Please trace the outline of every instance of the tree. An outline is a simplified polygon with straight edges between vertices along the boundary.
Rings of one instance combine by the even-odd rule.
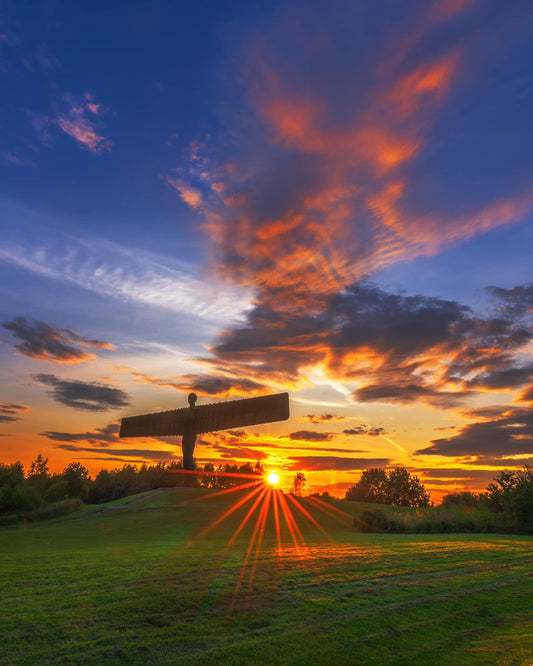
[[[44,458],[40,452],[36,459],[32,461],[27,479],[29,485],[34,489],[43,497],[51,480],[51,477],[48,466],[48,458]]]
[[[304,472],[297,472],[294,479],[293,486],[293,492],[295,496],[301,496],[304,487],[306,483],[306,478]]]
[[[69,497],[75,497],[84,500],[88,499],[89,490],[91,481],[88,469],[78,462],[72,462],[64,469],[61,475],[64,480],[67,484],[67,493]]]
[[[397,506],[401,506],[422,507],[430,505],[430,497],[417,476],[409,473],[405,467],[401,466],[397,466],[389,471],[387,489],[388,487],[388,503]]]
[[[381,468],[371,468],[367,470],[363,470],[360,480],[349,489],[346,494],[346,499],[353,501],[380,503],[387,503],[387,492],[388,476],[386,470]]]
[[[89,494],[89,502],[94,503],[109,501],[113,498],[114,478],[110,471],[102,469],[96,476],[90,487]]]
[[[44,458],[40,452],[37,457],[31,464],[29,473],[28,478],[33,477],[39,476],[41,477],[45,476],[49,476],[48,458]]]
[[[523,470],[513,471],[501,471],[495,479],[495,483],[490,483],[487,488],[487,500],[490,508],[501,515],[502,525],[506,531],[533,533],[533,468],[527,465]]]
[[[400,506],[424,507],[430,505],[430,497],[418,477],[409,473],[405,467],[397,466],[388,471],[382,468],[372,468],[363,471],[360,480],[349,489],[346,494],[346,499],[353,501],[390,504]]]
[[[25,479],[23,466],[19,461],[10,465],[0,464],[0,513],[13,511],[18,508],[17,499],[18,496],[16,491],[22,491],[24,486]]]

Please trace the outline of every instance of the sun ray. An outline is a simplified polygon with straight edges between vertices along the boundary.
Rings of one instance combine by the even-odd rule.
[[[271,497],[274,491],[270,487],[263,501],[260,512],[260,523],[254,559],[249,579],[249,589],[250,591],[254,579],[261,547],[264,535],[269,509]]]
[[[223,552],[224,555],[229,549],[234,542],[237,537],[253,514],[266,493],[268,489],[264,485],[261,489],[260,487],[257,492],[261,491],[261,494],[256,499],[243,520],[242,520],[226,546]]]
[[[231,606],[230,607],[230,613],[233,607],[243,582],[244,577],[253,548],[255,542],[260,532],[261,528],[263,511],[260,510],[255,524],[252,533],[243,563],[242,562],[239,578],[234,593]],[[257,499],[249,513],[249,517],[261,501],[263,501],[263,509],[265,498],[268,492],[268,488],[265,488],[264,491]],[[253,566],[250,575],[250,581],[249,586],[251,586],[255,572]]]
[[[331,537],[328,533],[317,521],[298,501],[294,496],[289,494],[288,497],[291,502],[302,512],[305,516],[320,532],[324,534],[329,541],[333,541]]]
[[[261,485],[256,488],[252,490],[244,497],[231,507],[222,515],[210,525],[199,534],[196,538],[197,539],[202,537],[228,517],[235,511],[251,499],[255,495],[261,491],[262,487]],[[266,492],[266,489],[262,489]]]
[[[288,505],[284,495],[281,493],[277,496],[280,502],[280,506],[288,528],[296,548],[305,547],[306,545],[304,538]],[[298,541],[299,538],[300,544]]]
[[[196,502],[217,497],[234,492],[255,486],[259,486],[263,483],[261,479],[257,479],[257,476],[256,480],[245,484],[241,484],[206,495],[202,495],[182,502],[179,506],[184,506]]]
[[[353,516],[344,511],[313,496],[309,496],[307,499],[317,506],[320,510],[331,517],[342,525],[346,525],[346,518],[349,522],[351,524],[353,520]]]
[[[273,510],[277,543],[278,551],[278,555],[281,555],[282,546],[281,541],[281,534],[279,513],[278,496],[277,492],[273,492],[272,497]]]

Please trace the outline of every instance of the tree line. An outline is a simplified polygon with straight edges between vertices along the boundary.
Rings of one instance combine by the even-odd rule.
[[[421,510],[416,512],[385,511],[381,509],[367,510],[354,519],[354,526],[361,531],[436,532],[501,532],[533,534],[533,467],[527,465],[521,470],[501,471],[487,487],[484,492],[456,491],[444,495],[439,506],[433,507],[429,495],[417,476],[411,474],[401,465],[391,469],[373,468],[363,471],[360,479],[346,493],[345,499],[360,502],[373,503],[395,507],[414,507]]]
[[[193,474],[183,469],[182,460],[167,464],[162,462],[151,465],[141,465],[125,464],[121,467],[109,470],[103,469],[93,479],[85,466],[78,462],[73,462],[66,466],[61,473],[51,474],[48,464],[48,459],[39,454],[26,474],[22,463],[0,464],[0,514],[29,515],[46,505],[63,503],[74,498],[89,503],[100,503],[159,488],[185,486],[223,489],[246,483],[265,474],[261,463],[237,465],[224,464],[216,466],[209,462],[202,466],[197,466],[197,471]]]

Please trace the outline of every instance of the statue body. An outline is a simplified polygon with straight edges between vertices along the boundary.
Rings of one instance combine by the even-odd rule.
[[[194,451],[196,440],[195,415],[194,410],[197,397],[195,393],[191,393],[188,397],[190,416],[188,416],[182,437],[182,443],[183,465],[184,469],[192,471],[195,469],[194,458]]]
[[[188,395],[188,407],[169,411],[126,417],[122,419],[119,437],[182,437],[183,469],[194,472],[194,452],[197,435],[253,425],[285,420],[289,419],[289,398],[288,393],[263,396],[207,405],[195,406],[197,398],[195,392]]]

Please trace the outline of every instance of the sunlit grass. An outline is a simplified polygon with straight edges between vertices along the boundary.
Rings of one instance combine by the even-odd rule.
[[[183,488],[148,495],[139,502],[113,503],[104,511],[76,519],[0,529],[1,663],[22,665],[47,663],[212,664],[354,664],[451,664],[532,664],[531,603],[533,596],[533,538],[490,535],[401,535],[356,533],[350,523],[352,504],[311,498],[290,498],[257,478],[254,485],[230,492]],[[307,511],[327,533],[328,538],[298,507]]]

